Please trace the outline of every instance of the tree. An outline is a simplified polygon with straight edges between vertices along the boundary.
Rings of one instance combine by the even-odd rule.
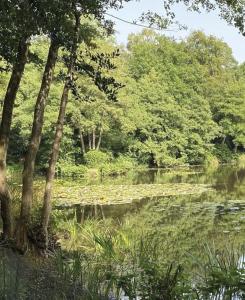
[[[74,8],[79,9],[81,14],[85,16],[93,13],[98,20],[103,20],[104,13],[108,7],[120,8],[123,1],[97,0],[92,2],[90,1],[71,1],[57,0],[57,3],[52,3],[48,0],[46,4],[50,9],[51,17],[48,17],[47,27],[47,31],[50,35],[51,40],[49,53],[40,90],[37,99],[34,116],[31,137],[25,157],[23,176],[22,197],[20,219],[17,235],[17,247],[23,250],[27,247],[28,241],[27,233],[30,216],[30,212],[33,195],[33,176],[37,152],[39,148],[42,134],[42,130],[44,122],[44,111],[53,75],[55,63],[56,63],[59,45],[62,44],[66,46],[73,42],[72,33],[71,32]],[[59,11],[56,10],[58,4]],[[46,26],[46,22],[44,22],[44,26]],[[108,27],[108,23],[104,24]],[[68,94],[64,96],[68,98]]]
[[[0,188],[1,210],[1,214],[3,222],[3,237],[4,239],[12,237],[13,227],[11,216],[11,204],[10,195],[7,187],[5,171],[6,167],[6,160],[8,148],[10,131],[12,119],[14,104],[24,70],[28,57],[29,52],[30,36],[37,33],[38,29],[33,13],[33,8],[28,1],[23,1],[13,0],[11,1],[2,1],[0,5],[1,18],[0,27],[0,35],[1,41],[0,52],[0,56],[4,58],[7,62],[7,64],[12,65],[12,72],[4,99],[3,104],[2,115],[0,129]],[[11,34],[11,40],[9,37]]]
[[[67,103],[68,101],[69,90],[71,89],[76,98],[80,98],[79,93],[80,85],[75,82],[76,73],[86,73],[93,78],[95,85],[108,96],[110,100],[115,100],[115,94],[117,89],[121,87],[119,83],[115,82],[114,78],[110,77],[104,77],[101,72],[102,68],[110,69],[114,68],[114,65],[110,63],[110,57],[118,56],[118,52],[113,53],[111,56],[103,53],[102,55],[90,55],[92,60],[93,60],[99,65],[95,70],[92,65],[88,65],[83,59],[81,52],[77,60],[77,52],[79,37],[80,13],[75,9],[74,16],[75,14],[75,27],[74,40],[70,52],[70,56],[68,64],[68,69],[60,104],[59,114],[56,126],[56,130],[49,163],[46,179],[45,191],[44,195],[42,215],[42,233],[44,237],[46,251],[48,248],[48,227],[51,210],[51,198],[52,186],[55,174],[55,169],[58,158],[62,136]],[[95,132],[93,128],[93,151],[96,147]],[[101,135],[97,145],[98,148],[99,146]]]
[[[59,45],[56,40],[51,40],[48,57],[39,94],[36,103],[34,116],[32,129],[31,138],[25,158],[23,174],[22,199],[21,205],[20,222],[18,226],[17,240],[17,244],[21,247],[27,243],[27,227],[29,222],[31,205],[32,201],[33,193],[33,179],[34,167],[36,156],[39,146],[41,138],[42,127],[44,114],[44,110],[50,87],[52,80],[54,69],[58,54]]]
[[[220,140],[222,144],[226,143],[229,148],[235,150],[239,147],[243,147],[243,139],[242,128],[244,123],[243,112],[243,103],[245,98],[243,77],[241,73],[239,75],[239,68],[232,55],[232,51],[228,45],[222,41],[212,36],[207,36],[201,32],[193,32],[187,40],[186,45],[187,49],[194,52],[195,58],[202,66],[205,72],[206,81],[202,84],[203,94],[209,102],[213,115],[213,119],[220,127],[220,133],[216,140],[216,144]]]
[[[48,227],[51,210],[51,200],[52,184],[55,174],[55,169],[58,158],[61,140],[62,139],[64,122],[69,92],[70,88],[73,83],[74,67],[76,61],[77,49],[79,40],[80,18],[80,13],[75,6],[74,9],[74,17],[75,19],[74,32],[72,44],[70,51],[70,55],[68,64],[68,68],[64,87],[60,103],[60,106],[58,118],[56,126],[56,130],[53,143],[52,150],[46,177],[46,182],[43,202],[42,217],[42,233],[44,237],[45,246],[45,250],[49,249],[48,248]]]
[[[175,15],[171,10],[173,4],[183,2],[189,9],[200,12],[202,8],[208,11],[215,10],[219,10],[220,17],[227,21],[230,24],[238,28],[241,34],[245,36],[245,11],[244,0],[213,0],[215,1],[209,0],[165,0],[164,4],[167,14],[170,18],[174,19]]]
[[[165,38],[153,33],[146,31],[139,35],[131,36],[129,46],[130,52],[129,63],[131,75],[137,80],[137,86],[134,92],[135,99],[139,99],[142,108],[146,110],[147,117],[142,125],[138,123],[138,127],[135,133],[135,142],[131,147],[132,151],[144,161],[159,166],[166,166],[183,163],[202,163],[212,148],[212,141],[216,135],[218,130],[217,126],[213,121],[209,103],[204,97],[200,87],[203,83],[204,70],[195,59],[194,55],[186,49],[185,44],[177,44],[169,39]],[[202,110],[198,109],[202,106]]]
[[[49,51],[43,76],[41,85],[35,106],[31,136],[25,157],[22,181],[23,182],[22,189],[22,196],[20,217],[17,232],[17,247],[23,250],[27,247],[28,241],[27,232],[30,219],[30,213],[33,196],[33,177],[35,166],[36,157],[39,147],[41,139],[44,120],[44,112],[48,96],[54,73],[54,71],[58,56],[58,51],[61,45],[64,45],[71,32],[72,22],[72,15],[73,7],[72,3],[64,1],[57,1],[57,3],[52,3],[48,1],[45,8],[48,8],[48,18],[44,21],[43,26],[50,37],[50,44]],[[46,12],[41,11],[42,4],[40,10],[40,15]],[[58,11],[57,9],[57,5],[58,3]]]
[[[90,150],[100,149],[104,134],[106,134],[111,128],[113,124],[120,116],[122,110],[118,101],[114,101],[113,89],[119,90],[120,86],[112,79],[115,75],[118,58],[118,49],[108,38],[102,42],[101,38],[96,40],[97,45],[95,49],[88,48],[83,50],[79,49],[84,53],[88,53],[83,58],[86,62],[81,65],[80,68],[84,68],[83,74],[79,74],[77,82],[80,88],[79,94],[81,96],[70,103],[68,107],[68,113],[73,129],[78,133],[81,149],[81,154],[83,155]],[[96,79],[94,74],[101,72],[101,77],[97,79],[97,83],[95,84]],[[106,83],[104,86],[99,86],[104,79]],[[89,65],[89,75],[86,71]]]

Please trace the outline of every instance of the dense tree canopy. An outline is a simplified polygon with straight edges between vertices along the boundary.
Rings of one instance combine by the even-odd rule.
[[[142,34],[130,35],[127,49],[120,49],[120,55],[111,59],[116,68],[103,71],[105,75],[115,77],[124,87],[119,90],[116,103],[107,98],[106,94],[93,84],[93,79],[84,73],[77,75],[80,89],[78,98],[71,94],[71,100],[68,106],[65,128],[65,135],[62,143],[61,158],[69,158],[71,162],[82,163],[82,135],[85,153],[94,147],[106,151],[112,151],[113,155],[126,154],[136,158],[138,162],[163,166],[187,163],[194,164],[204,162],[209,156],[217,153],[216,148],[227,146],[230,151],[244,151],[244,109],[245,90],[244,65],[239,66],[232,55],[231,49],[222,41],[212,36],[206,36],[201,32],[194,32],[184,41],[179,43],[146,29]],[[41,66],[31,62],[27,67],[17,100],[11,140],[19,143],[18,148],[12,146],[9,155],[9,159],[16,162],[20,160],[24,155],[31,126],[34,100],[38,91],[38,87],[41,76]],[[38,158],[39,164],[47,164],[47,155],[50,150],[62,83],[60,76],[63,66],[61,61],[57,68],[53,87],[51,89],[46,111],[44,133]],[[98,38],[93,41],[98,44],[91,52],[112,54],[118,47],[111,38],[104,40]],[[36,40],[31,48],[33,53],[37,53],[40,58],[44,60],[48,46],[44,37]],[[89,48],[83,46],[81,50],[85,53],[89,53]],[[91,57],[83,58],[88,62]],[[1,84],[4,88],[4,79]],[[93,147],[93,138],[95,142]]]

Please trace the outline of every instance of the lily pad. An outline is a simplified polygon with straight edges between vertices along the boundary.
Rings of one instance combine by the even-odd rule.
[[[139,201],[145,198],[151,198],[171,196],[200,194],[212,190],[211,185],[199,184],[193,184],[179,183],[177,184],[149,184],[127,185],[95,185],[80,187],[75,187],[69,188],[60,186],[56,187],[55,195],[54,199],[57,207],[63,207],[78,205],[110,205],[131,203],[135,201]]]

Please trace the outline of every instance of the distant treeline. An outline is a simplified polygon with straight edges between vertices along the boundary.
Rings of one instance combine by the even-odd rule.
[[[84,60],[89,61],[99,54],[107,55],[112,66],[102,71],[105,76],[113,78],[119,83],[116,99],[112,99],[97,85],[93,84],[93,80],[86,72],[78,74],[79,96],[71,92],[65,120],[64,134],[61,149],[60,159],[73,164],[84,163],[84,155],[90,150],[100,150],[114,156],[125,155],[134,158],[138,163],[163,167],[181,164],[199,164],[216,158],[224,162],[230,161],[235,153],[244,152],[245,146],[245,64],[240,65],[236,62],[228,45],[221,40],[212,36],[207,36],[202,32],[194,32],[184,41],[178,42],[149,30],[144,30],[141,34],[129,35],[127,48],[119,47],[112,38],[96,37],[92,56],[84,45],[79,46],[84,55]],[[31,50],[37,59],[27,65],[18,93],[14,113],[8,157],[9,162],[18,162],[24,157],[28,143],[32,122],[35,102],[40,85],[44,64],[48,49],[48,41],[44,38],[39,38],[31,45]],[[55,76],[50,92],[46,109],[43,135],[38,155],[38,165],[43,168],[47,166],[49,154],[54,136],[60,97],[62,92],[62,75],[66,70],[61,58],[55,70]],[[8,72],[2,74],[0,82],[2,99],[5,91],[9,76]],[[59,56],[64,56],[63,51]]]

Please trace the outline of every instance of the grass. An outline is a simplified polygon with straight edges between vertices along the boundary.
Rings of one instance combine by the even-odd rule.
[[[201,262],[199,263],[198,282],[197,287],[198,291],[207,297],[211,297],[212,295],[223,297],[222,299],[227,299],[224,297],[231,299],[236,296],[238,300],[239,299],[244,299],[238,296],[245,297],[245,254],[244,247],[240,247],[236,248],[230,245],[225,248],[221,250],[216,248],[215,244],[211,245],[206,244],[204,247],[205,258],[204,256],[205,263]]]
[[[80,285],[81,299],[109,299],[113,295],[117,300],[123,295],[128,296],[130,300],[139,297],[142,299],[175,299],[177,296],[175,289],[178,284],[182,270],[179,266],[175,267],[172,265],[165,269],[161,269],[156,254],[156,246],[150,242],[145,240],[141,240],[130,249],[125,249],[122,253],[122,247],[118,247],[113,238],[106,236],[99,236],[95,235],[94,239],[96,246],[100,250],[89,254],[85,254],[76,251],[67,253],[66,259],[63,259],[64,253],[61,252],[56,255],[56,263],[59,267],[59,271],[65,282],[72,282],[76,291]]]
[[[116,220],[86,220],[82,226],[68,216],[66,220],[63,213],[54,210],[52,220],[52,229],[59,236],[61,248],[54,256],[45,261],[41,261],[37,266],[31,264],[29,258],[26,265],[22,260],[13,260],[12,256],[0,256],[0,295],[4,295],[5,299],[36,299],[43,297],[50,299],[112,299],[112,295],[117,299],[125,293],[132,299],[139,295],[143,299],[205,299],[215,299],[216,296],[225,299],[224,294],[229,299],[235,295],[242,295],[244,288],[244,268],[241,264],[241,258],[244,252],[242,248],[228,248],[221,251],[219,247],[207,245],[203,248],[204,258],[198,262],[198,275],[194,274],[187,264],[183,268],[179,265],[181,256],[189,247],[182,246],[179,240],[183,239],[189,245],[193,247],[200,241],[194,241],[199,237],[194,233],[198,230],[205,239],[205,232],[214,227],[212,213],[205,214],[206,208],[215,212],[216,205],[221,201],[216,194],[208,201],[205,194],[201,200],[191,202],[185,197],[176,201],[175,197],[155,203],[152,211],[148,206],[146,209],[151,218],[142,215],[143,223],[139,222],[135,215],[130,215],[136,222],[126,227],[128,219],[124,220],[123,226]],[[239,221],[241,227],[242,223],[242,210],[234,214],[222,214],[215,226],[217,230],[217,244],[219,244],[219,233],[225,229],[224,224],[234,227],[233,220]],[[157,239],[147,228],[149,221],[153,222],[154,232],[164,231],[163,239]],[[20,197],[18,184],[11,186],[14,202],[18,206]],[[35,189],[35,199],[41,199],[42,188],[37,185]],[[169,252],[179,251],[177,256],[167,257]],[[91,188],[98,193],[101,193],[101,186]],[[144,193],[152,193],[144,184]],[[187,193],[186,185],[182,185],[183,194]],[[117,186],[113,186],[112,194],[115,196]],[[127,197],[131,191],[125,185]],[[158,193],[160,188],[155,188],[153,193]],[[181,217],[186,211],[187,215],[184,219]],[[33,221],[39,215],[34,213]],[[184,211],[186,202],[189,206]],[[168,239],[169,245],[163,242]],[[109,186],[106,195],[110,193]],[[172,214],[177,214],[174,220]],[[38,206],[33,209],[38,211]],[[232,219],[224,219],[232,216]],[[211,226],[208,230],[209,222]],[[173,184],[172,188],[177,186]]]
[[[144,236],[136,238],[127,231],[120,229],[112,229],[102,221],[86,221],[83,227],[79,225],[70,223],[70,229],[73,233],[69,237],[70,248],[57,254],[58,263],[61,276],[68,282],[76,283],[73,289],[78,289],[78,285],[83,289],[79,291],[83,294],[82,299],[108,299],[113,294],[117,300],[124,294],[131,299],[159,299],[225,299],[229,299],[233,296],[237,296],[237,299],[242,299],[245,287],[244,247],[236,248],[232,247],[219,250],[213,245],[205,245],[203,250],[204,256],[198,262],[198,273],[187,274],[177,261],[173,264],[165,263],[164,250],[161,243],[150,236]]]
[[[162,243],[150,235],[136,236],[125,228],[112,224],[113,220],[87,220],[82,227],[75,220],[59,221],[56,229],[60,236],[64,237],[60,239],[61,247],[52,257],[45,261],[41,261],[36,264],[25,263],[22,258],[17,260],[14,256],[2,255],[0,259],[0,291],[6,299],[30,299],[27,297],[37,298],[44,295],[49,299],[70,299],[87,300],[120,299],[124,294],[131,299],[135,298],[158,300],[189,299],[214,299],[218,295],[223,299],[236,295],[240,296],[245,289],[244,282],[245,278],[244,261],[244,248],[238,248],[232,247],[221,250],[212,245],[205,245],[203,249],[204,258],[197,260],[198,270],[197,274],[186,274],[185,269],[176,261],[172,263],[165,263],[165,250]]]

